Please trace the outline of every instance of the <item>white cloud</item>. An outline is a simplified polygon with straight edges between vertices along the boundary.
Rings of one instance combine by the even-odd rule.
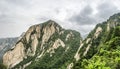
[[[43,22],[47,20],[52,19],[56,21],[63,27],[69,29],[73,29],[81,32],[83,35],[87,33],[92,29],[93,29],[96,24],[105,20],[114,13],[119,12],[120,8],[119,6],[120,2],[119,0],[102,0],[104,1],[98,0],[0,0],[0,33],[0,37],[10,37],[19,36],[22,32],[26,31],[29,27],[30,26],[34,24]],[[104,5],[107,7],[99,8],[103,5],[104,7]],[[71,18],[72,20],[72,21],[70,20]],[[83,23],[84,21],[84,25]],[[108,12],[109,11],[111,12]]]

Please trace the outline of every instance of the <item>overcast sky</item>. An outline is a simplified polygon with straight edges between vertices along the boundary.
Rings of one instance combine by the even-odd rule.
[[[40,23],[45,21],[51,19],[57,22],[63,27],[67,29],[73,29],[78,31],[83,35],[85,35],[91,31],[97,23],[100,23],[108,19],[109,17],[110,16],[114,14],[114,13],[118,13],[120,10],[120,0],[0,0],[0,38],[7,37],[14,37],[19,36],[24,32],[32,25]]]

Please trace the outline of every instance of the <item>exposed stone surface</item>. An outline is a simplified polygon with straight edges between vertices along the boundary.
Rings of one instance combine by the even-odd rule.
[[[71,69],[73,67],[73,63],[70,63],[67,68],[67,69]]]
[[[14,44],[18,41],[18,37],[14,38],[1,38],[0,41],[0,61],[2,61],[3,54],[14,46]]]
[[[7,51],[4,55],[3,60],[3,65],[4,63],[7,67],[8,68],[19,69],[23,69],[29,66],[35,62],[35,63],[41,59],[41,62],[44,57],[45,56],[49,54],[50,55],[49,58],[53,56],[55,57],[55,54],[57,55],[56,53],[57,49],[60,49],[61,56],[60,54],[59,57],[63,58],[62,57],[66,54],[63,53],[68,53],[68,51],[71,51],[72,55],[71,58],[75,56],[74,55],[78,48],[80,44],[80,34],[78,32],[69,30],[62,29],[60,26],[53,21],[51,20],[50,20],[42,24],[40,24],[34,25],[29,28],[19,40],[11,50]],[[75,51],[72,51],[70,50],[75,49]],[[73,43],[75,45],[70,45]],[[75,44],[77,41],[77,45]],[[67,54],[70,55],[70,54],[71,53]],[[53,58],[55,59],[57,58]],[[72,58],[71,60],[73,60]],[[74,42],[71,42],[72,41]]]
[[[53,46],[48,49],[47,52],[49,52],[52,57],[52,53],[56,53],[55,52],[54,50],[61,46],[64,48],[65,46],[64,42],[60,39],[58,39],[54,42]]]
[[[99,26],[96,30],[95,35],[94,33],[94,38],[97,38],[100,33],[101,31],[102,33],[102,28],[100,27]]]
[[[90,42],[91,38],[87,38],[86,43],[87,44]]]
[[[89,44],[86,49],[83,55],[84,57],[86,55],[90,48],[91,44]]]
[[[80,44],[80,46],[77,51],[74,57],[76,60],[77,62],[80,58],[80,56],[79,52],[83,45],[83,44],[84,43]]]
[[[11,51],[6,52],[4,56],[3,57],[3,64],[4,64],[9,68],[13,67],[14,66],[20,62],[21,61],[22,61],[25,55],[24,48],[25,50],[23,43],[22,42],[18,42],[20,43],[16,44],[15,48]]]
[[[28,62],[28,63],[24,65],[22,69],[26,69],[24,68],[31,64],[32,60],[31,62]]]
[[[53,32],[54,34],[56,30],[55,27],[54,22],[52,22],[50,23],[43,28],[41,27],[43,26],[38,24],[38,25],[31,26],[25,34],[19,41],[15,46],[13,49],[13,50],[6,52],[3,58],[3,62],[6,66],[7,65],[8,68],[15,66],[17,64],[22,61],[24,57],[29,56],[34,56],[36,52],[36,49],[38,45],[38,39],[42,38],[42,42],[40,46],[42,47],[39,49],[43,50],[43,46],[45,43],[45,41],[46,43],[52,34],[53,36]],[[41,33],[42,32],[45,34],[41,35]]]
[[[66,37],[65,41],[66,39],[66,41],[70,39],[69,38],[73,37],[74,36],[72,32],[70,32]]]

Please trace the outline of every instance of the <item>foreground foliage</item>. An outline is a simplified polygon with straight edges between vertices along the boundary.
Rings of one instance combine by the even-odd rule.
[[[78,61],[73,68],[74,69],[120,69],[120,26],[119,26],[117,27],[116,27],[112,33],[108,33],[112,36],[109,36],[109,40],[104,43],[101,43],[99,46],[99,50],[97,52],[92,58],[88,59],[84,58],[84,59]]]
[[[7,69],[7,67],[1,63],[0,64],[0,69]]]

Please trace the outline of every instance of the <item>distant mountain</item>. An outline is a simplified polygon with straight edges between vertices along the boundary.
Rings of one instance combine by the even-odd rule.
[[[25,33],[21,39],[19,39],[13,48],[6,52],[3,57],[3,64],[7,66],[7,68],[18,69],[62,69],[69,68],[68,64],[70,64],[73,60],[74,62],[74,56],[78,49],[82,40],[80,33],[77,32],[73,30],[66,30],[64,29],[59,25],[55,22],[51,20],[50,20],[46,22],[41,24],[31,26]]]
[[[2,61],[2,57],[5,52],[12,48],[17,41],[18,38],[17,37],[15,38],[0,38],[0,61]]]

